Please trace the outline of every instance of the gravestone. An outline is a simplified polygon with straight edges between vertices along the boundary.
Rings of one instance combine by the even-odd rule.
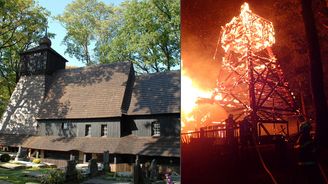
[[[133,167],[133,178],[134,184],[143,184],[144,182],[143,174],[141,166],[140,167],[139,155],[136,155],[135,163]]]
[[[109,163],[109,151],[105,151],[103,154],[103,160],[104,172],[110,172]]]
[[[90,171],[90,176],[96,176],[98,173],[98,168],[96,159],[90,159],[89,162],[88,166]]]
[[[149,183],[150,182],[150,178],[149,169],[150,164],[151,163],[147,162],[146,163],[142,165],[141,170],[142,168],[142,173],[145,183]]]
[[[133,170],[133,180],[134,184],[144,184],[143,173],[142,175],[142,170],[139,163],[135,164],[134,163]]]
[[[150,179],[152,180],[156,180],[158,176],[157,163],[155,159],[153,159],[150,166]]]
[[[66,174],[66,181],[73,181],[77,179],[77,175],[76,164],[75,160],[69,160],[67,161]]]

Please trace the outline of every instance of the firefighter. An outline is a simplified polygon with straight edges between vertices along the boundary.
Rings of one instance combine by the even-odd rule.
[[[313,140],[310,134],[311,128],[312,128],[310,122],[306,120],[300,124],[300,132],[299,137],[297,141],[297,145],[296,148],[299,148],[299,164],[302,165],[307,164],[311,164],[314,160],[313,161],[314,151],[314,145]]]
[[[236,127],[236,123],[233,118],[233,115],[231,114],[229,114],[228,119],[225,120],[226,124],[226,139],[228,144],[235,144],[236,142],[234,134],[234,131]]]
[[[240,141],[242,148],[247,148],[249,144],[250,146],[252,143],[252,132],[251,128],[252,130],[251,124],[249,118],[249,116],[246,116],[240,124]]]

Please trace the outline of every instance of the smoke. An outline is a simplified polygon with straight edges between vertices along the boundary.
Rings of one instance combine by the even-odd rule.
[[[183,38],[182,51],[182,74],[186,76],[191,79],[194,87],[202,91],[211,92],[215,90],[218,77],[220,70],[220,62],[217,60],[213,60],[213,56],[215,51],[215,45],[211,44],[214,47],[206,49],[204,49],[204,45],[200,39],[196,36],[191,35]],[[182,122],[184,123],[184,127],[182,129],[183,132],[192,131],[201,127],[208,126],[212,125],[212,122],[217,122],[222,121],[226,118],[227,114],[223,108],[217,104],[206,103],[202,104],[197,104],[195,108],[188,114],[184,113],[184,103],[182,103]],[[192,93],[192,91],[182,90],[182,97],[187,96],[186,93]],[[184,83],[182,83],[182,89],[186,89],[183,87]]]
[[[191,35],[183,38],[182,51],[182,67],[184,74],[193,79],[193,84],[205,91],[212,90],[216,87],[216,81],[219,73],[220,67],[220,62],[217,60],[213,60],[214,50],[215,52],[215,47],[204,49],[202,41],[196,36]]]

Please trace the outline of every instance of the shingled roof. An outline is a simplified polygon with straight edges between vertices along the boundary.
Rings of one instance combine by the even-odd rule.
[[[74,150],[79,150],[88,153],[102,153],[108,150],[112,154],[135,154],[151,156],[178,157],[180,156],[180,139],[177,137],[139,137],[131,135],[119,138],[111,138],[89,137],[70,137],[48,136],[34,136],[30,137],[23,142],[22,146],[27,148],[49,150],[67,151]]]
[[[3,146],[17,146],[17,147],[21,145],[29,138],[31,137],[28,135],[24,135],[20,134],[22,135],[8,134],[0,134],[0,145]]]
[[[139,76],[137,76],[134,84],[128,115],[138,115],[157,114],[176,113],[180,113],[180,71],[170,71],[168,72],[163,72],[151,74],[146,74]]]
[[[53,79],[40,110],[38,118],[41,119],[70,119],[93,118],[119,117],[122,113],[122,105],[128,79],[129,73],[133,72],[131,63],[127,62],[119,62],[111,64],[93,66],[81,68],[73,69],[60,70],[54,73]]]

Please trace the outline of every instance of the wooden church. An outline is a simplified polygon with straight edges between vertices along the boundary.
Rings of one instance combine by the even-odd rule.
[[[133,64],[129,62],[120,62],[109,64],[70,69],[65,69],[66,59],[51,48],[51,41],[45,37],[40,42],[38,46],[21,54],[21,77],[12,95],[8,106],[0,121],[0,147],[16,150],[19,145],[27,149],[30,155],[38,153],[39,157],[47,161],[64,161],[73,158],[80,163],[86,162],[93,157],[101,162],[105,151],[110,152],[110,161],[118,163],[133,163],[137,156],[142,161],[148,161],[155,158],[161,162],[169,162],[179,165],[180,155],[180,71],[174,71],[149,74],[135,75]]]

